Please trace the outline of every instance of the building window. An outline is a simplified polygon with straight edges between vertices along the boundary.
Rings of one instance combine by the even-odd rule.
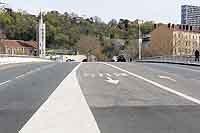
[[[181,48],[180,47],[178,51],[181,52]]]
[[[174,38],[176,38],[176,34],[174,34]]]
[[[188,35],[186,35],[186,39],[188,39]]]

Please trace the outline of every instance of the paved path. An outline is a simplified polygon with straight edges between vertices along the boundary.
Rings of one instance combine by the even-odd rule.
[[[156,133],[199,133],[200,129],[200,105],[200,67],[173,65],[168,64],[132,63],[82,63],[81,65],[76,63],[28,63],[26,64],[16,64],[0,66],[0,133],[14,133],[20,131],[20,133],[56,133],[54,132],[64,133],[68,132],[79,133],[85,132],[90,133]]]

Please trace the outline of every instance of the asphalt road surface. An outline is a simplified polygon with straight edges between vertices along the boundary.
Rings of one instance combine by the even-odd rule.
[[[78,69],[76,75],[83,93],[92,112],[96,120],[101,133],[199,133],[200,129],[200,67],[185,66],[165,64],[135,63],[83,63]],[[0,66],[0,133],[17,133],[38,109],[43,104],[62,81],[79,63],[27,63],[25,64],[13,64]]]
[[[77,73],[77,75],[80,85],[92,112],[102,133],[199,133],[200,129],[200,86],[200,68],[198,67],[183,66],[166,64],[118,63],[110,63],[106,64],[102,63],[86,63],[81,65]]]
[[[47,99],[50,95],[78,63],[69,64],[63,63],[64,64],[56,63],[28,63],[26,64],[16,64],[6,65],[0,66],[0,133],[17,133],[37,110]]]

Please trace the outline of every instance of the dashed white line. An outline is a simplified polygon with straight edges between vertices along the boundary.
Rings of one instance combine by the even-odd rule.
[[[99,73],[99,77],[103,77],[103,74],[101,73]]]
[[[13,80],[10,80],[0,83],[0,86],[7,84],[12,81],[15,79],[20,79],[26,76],[39,71],[49,68],[55,65],[54,63],[53,65],[49,65],[44,67],[38,68],[34,70],[32,70],[23,74],[18,76],[14,78],[13,79]]]
[[[166,79],[171,81],[176,82],[176,80],[170,77],[166,76],[159,75],[157,76],[161,79]]]
[[[94,78],[96,77],[95,74],[91,74],[91,77]]]
[[[4,85],[12,81],[10,80],[0,83],[0,86]]]
[[[197,104],[200,104],[200,100],[191,96],[184,94],[180,92],[174,90],[170,88],[160,84],[154,81],[148,79],[139,75],[133,73],[119,67],[115,66],[111,64],[106,63],[102,63],[111,67],[119,70],[129,74],[135,77],[151,84],[155,86],[159,87],[159,88],[174,94],[186,99],[193,102]]]
[[[83,77],[89,77],[89,74],[87,73],[82,74],[85,76]]]
[[[26,76],[27,75],[23,74],[16,77],[16,79],[18,79],[22,78]]]
[[[110,77],[111,77],[111,74],[107,73],[105,74]]]
[[[129,76],[125,73],[121,73],[122,76],[127,77]]]
[[[117,76],[115,77],[120,77],[120,76],[124,77],[128,77],[128,74],[124,73],[113,73],[113,75]]]

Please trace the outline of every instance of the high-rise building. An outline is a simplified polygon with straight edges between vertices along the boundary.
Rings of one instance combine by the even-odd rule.
[[[41,11],[40,16],[40,20],[37,26],[37,36],[38,50],[38,54],[41,58],[46,56],[46,26],[44,22],[43,21],[43,14]]]
[[[181,24],[190,25],[196,27],[200,27],[200,8],[199,6],[183,5],[181,8]]]

